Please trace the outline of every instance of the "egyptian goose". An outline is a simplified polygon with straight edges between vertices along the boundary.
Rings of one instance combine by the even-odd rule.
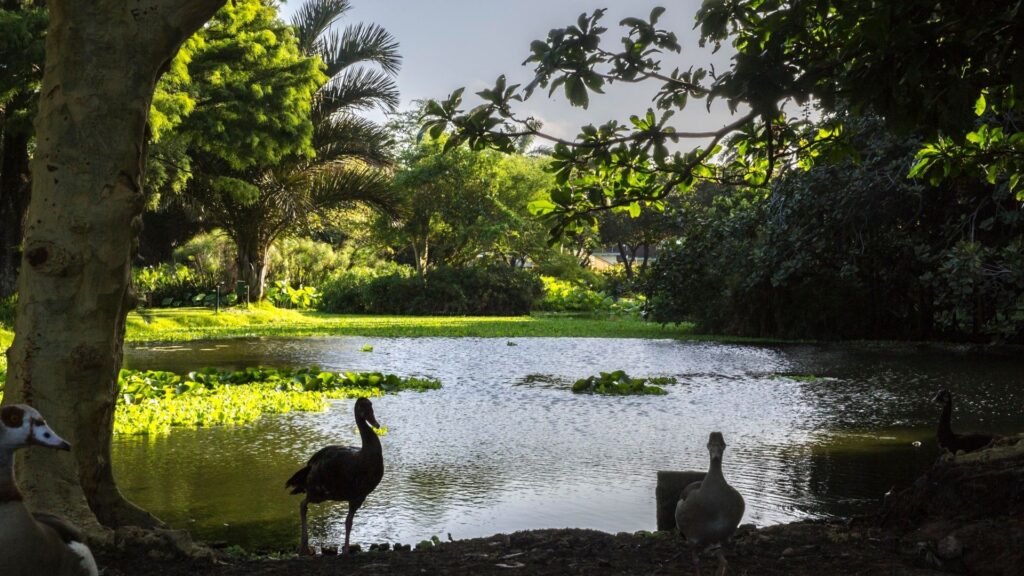
[[[345,523],[346,531],[342,553],[349,552],[349,544],[354,515],[382,479],[384,468],[380,439],[371,427],[379,428],[370,399],[360,398],[355,402],[354,413],[362,444],[361,448],[335,445],[325,447],[314,454],[306,465],[287,480],[285,486],[292,488],[291,494],[305,493],[306,497],[300,502],[301,540],[299,554],[313,554],[308,545],[307,508],[309,503],[319,503],[327,500],[348,502],[349,508]]]
[[[745,507],[744,499],[725,479],[722,472],[722,458],[726,446],[723,436],[720,432],[711,432],[707,445],[710,455],[710,464],[707,474],[702,481],[692,483],[685,488],[676,508],[676,523],[681,533],[690,545],[695,573],[700,576],[699,552],[712,545],[722,543],[733,534],[742,519]],[[717,554],[719,561],[718,576],[725,575],[727,563],[720,547]]]
[[[989,434],[957,434],[953,432],[951,427],[952,395],[948,390],[943,389],[939,391],[933,399],[934,403],[945,403],[938,425],[937,436],[939,446],[954,454],[960,451],[967,452],[977,451],[989,445],[997,436]]]
[[[71,446],[50,429],[38,411],[26,405],[10,405],[0,408],[0,565],[3,576],[98,576],[98,567],[80,532],[66,521],[53,515],[29,512],[14,480],[14,451],[33,445],[69,451]]]

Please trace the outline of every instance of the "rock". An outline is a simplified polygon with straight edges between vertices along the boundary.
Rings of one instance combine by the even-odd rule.
[[[959,558],[963,555],[963,545],[952,533],[938,542],[936,553],[938,557],[944,560],[951,560]]]
[[[797,552],[793,547],[786,547],[788,548],[784,549],[781,555],[784,559],[785,558],[796,556]]]

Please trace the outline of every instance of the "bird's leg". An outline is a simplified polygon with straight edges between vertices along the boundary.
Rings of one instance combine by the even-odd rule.
[[[344,545],[342,551],[343,554],[348,554],[349,552],[350,535],[353,524],[354,517],[357,507],[350,504],[348,513],[345,522],[345,528],[346,528]]]
[[[719,547],[717,552],[717,556],[719,563],[717,573],[716,571],[717,576],[725,576],[728,563],[725,557],[723,549]]]
[[[313,551],[309,548],[308,543],[307,513],[308,505],[308,499],[304,498],[300,504],[301,539],[301,543],[298,552],[301,555],[313,555]]]
[[[692,552],[692,560],[694,571],[696,576],[701,576],[700,571],[700,561],[698,552],[695,548]]]

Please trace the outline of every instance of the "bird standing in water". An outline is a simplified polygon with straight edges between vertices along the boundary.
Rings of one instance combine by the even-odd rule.
[[[970,452],[982,449],[992,443],[996,436],[989,434],[958,434],[953,432],[951,427],[952,395],[947,389],[939,390],[932,402],[944,404],[938,425],[937,436],[939,446],[955,455],[959,451]]]
[[[354,413],[362,444],[361,448],[336,445],[328,446],[315,453],[306,465],[286,481],[286,487],[292,488],[291,494],[307,494],[300,504],[301,535],[300,554],[308,555],[313,553],[308,544],[307,511],[309,503],[319,503],[327,500],[348,502],[349,508],[345,524],[346,529],[343,553],[348,553],[354,515],[382,479],[384,468],[380,439],[371,427],[379,428],[370,399],[360,398],[355,402]]]

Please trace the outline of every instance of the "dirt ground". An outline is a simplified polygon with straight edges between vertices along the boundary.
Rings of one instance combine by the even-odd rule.
[[[878,515],[845,522],[801,522],[757,529],[743,525],[723,549],[728,562],[728,574],[758,576],[814,576],[968,574],[972,576],[1024,576],[1024,440],[1022,436],[980,453],[941,459],[931,471],[906,490],[890,498]],[[104,576],[319,576],[340,574],[416,576],[425,575],[693,575],[689,550],[678,535],[667,533],[610,534],[589,530],[563,529],[526,531],[486,538],[439,543],[423,550],[364,551],[343,556],[297,557],[242,559],[193,545],[182,532],[117,533],[114,544],[97,550]],[[702,575],[714,574],[718,563],[714,552],[702,555]],[[190,549],[191,558],[179,553]]]

